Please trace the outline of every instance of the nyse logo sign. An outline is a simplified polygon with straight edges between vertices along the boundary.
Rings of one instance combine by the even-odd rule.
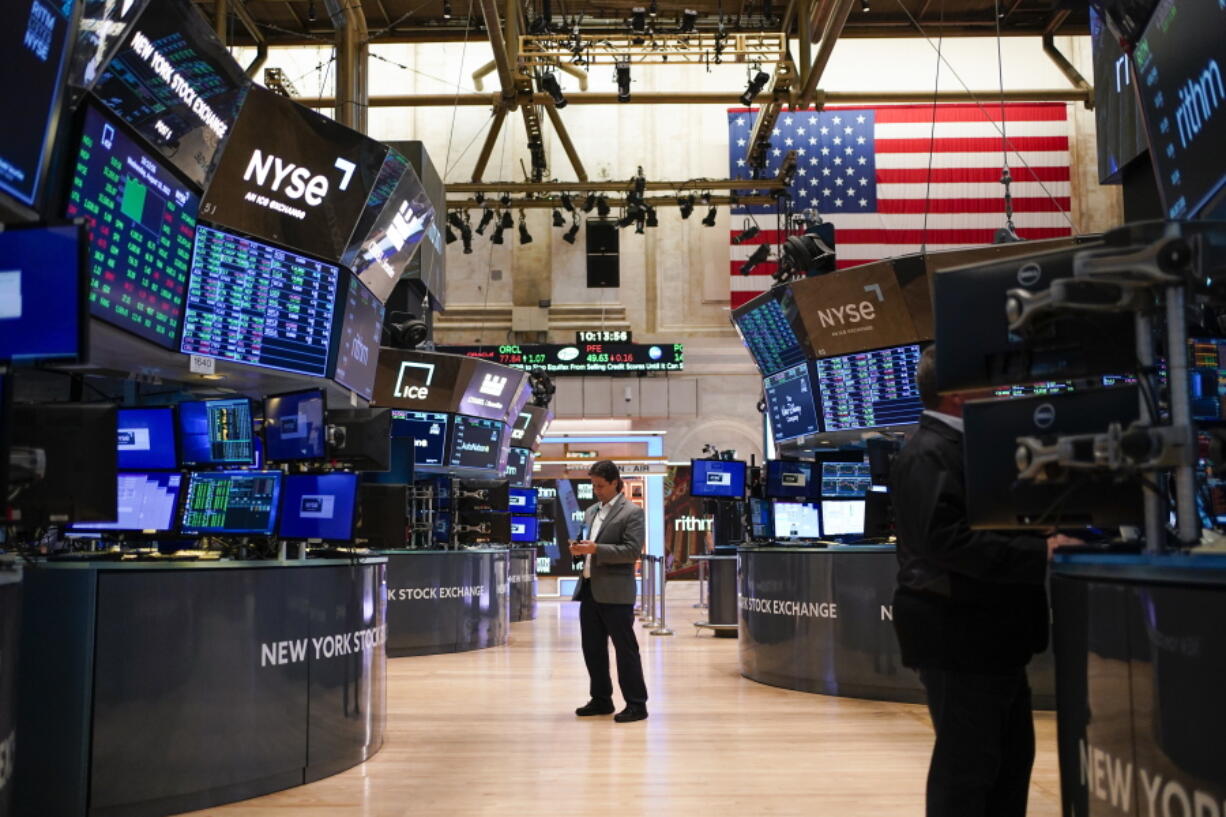
[[[401,399],[424,400],[429,396],[429,387],[432,383],[435,370],[435,364],[406,361],[401,361],[393,396]],[[411,378],[423,378],[422,372],[424,372],[424,386],[411,382]]]
[[[508,377],[491,374],[486,374],[479,389],[481,393],[494,397],[500,397],[508,382]]]
[[[274,192],[280,192],[284,183],[284,194],[291,199],[301,199],[312,207],[320,205],[329,191],[329,180],[323,174],[315,174],[309,169],[284,160],[273,154],[264,155],[260,149],[254,149],[243,177],[244,182],[255,180],[257,185],[269,187]],[[341,171],[341,179],[337,189],[343,191],[347,190],[356,168],[354,163],[342,158],[336,158],[334,168]]]
[[[817,314],[821,327],[826,328],[871,321],[876,317],[876,306],[868,299],[820,310]],[[881,287],[878,283],[864,286],[865,293],[875,294],[877,302],[884,302],[885,298]]]

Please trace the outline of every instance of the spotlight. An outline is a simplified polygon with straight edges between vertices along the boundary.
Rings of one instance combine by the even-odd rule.
[[[640,33],[646,30],[646,7],[633,7],[631,13],[630,25],[633,30]]]
[[[563,93],[556,75],[552,72],[548,72],[541,75],[538,80],[538,85],[553,98],[555,108],[561,109],[567,106],[568,102]]]
[[[556,208],[552,210],[553,226],[556,227],[561,227],[565,226],[565,221],[560,211]]]
[[[597,204],[597,196],[593,193],[588,193],[582,208],[586,213],[590,213]]]
[[[315,6],[314,0],[308,3],[307,16],[307,21],[312,23],[316,21],[316,17]]]
[[[478,225],[476,232],[483,235],[485,230],[489,224],[494,218],[494,212],[492,209],[486,208]]]
[[[758,265],[769,258],[770,246],[766,244],[760,244],[757,248],[745,263],[740,267],[740,272],[743,276],[747,276]]]
[[[639,235],[644,234],[644,221],[640,220],[636,224],[635,233]]]
[[[869,0],[860,0],[861,12],[864,13],[868,13],[871,9]]]
[[[702,220],[702,224],[708,227],[714,227],[716,223],[717,213],[716,207],[711,206],[708,211],[707,215]]]
[[[685,197],[679,197],[677,201],[682,219],[688,219],[694,210],[695,198],[692,194]]]
[[[453,243],[458,239],[455,233],[454,233],[450,224],[445,226],[445,242],[449,245]]]
[[[684,9],[680,26],[680,33],[691,33],[695,30],[695,26],[698,15],[698,11],[691,9]]]
[[[750,81],[745,92],[741,95],[740,100],[743,105],[747,107],[751,105],[753,101],[770,79],[770,75],[763,71],[759,70],[755,76]]]
[[[616,81],[618,88],[618,102],[623,103],[630,101],[630,85],[631,81],[630,64],[628,61],[621,61],[616,64]]]
[[[449,224],[457,229],[461,229],[464,223],[464,222],[459,213],[455,211],[452,211],[447,213],[446,219]]]
[[[560,199],[563,209],[569,212],[574,212],[575,208],[573,202],[569,193],[562,193]]]
[[[646,181],[640,165],[636,176],[632,179],[632,192],[631,199],[635,201],[642,201],[645,191]]]
[[[576,220],[563,236],[563,240],[570,244],[574,244],[580,227],[580,223]]]
[[[495,227],[490,240],[492,244],[500,245],[504,243],[503,234],[505,229],[501,223],[501,222]]]
[[[596,206],[597,211],[600,218],[606,218],[609,214],[611,209],[606,196],[602,195],[597,197]]]
[[[443,13],[442,15],[444,20],[450,20],[452,17],[452,8],[451,4],[448,0],[444,0],[443,5]]]
[[[731,240],[735,244],[741,244],[746,242],[753,238],[760,232],[760,228],[755,224],[747,224],[742,231]]]
[[[461,234],[460,236],[463,247],[463,254],[472,254],[472,229],[466,223],[461,230]]]
[[[626,228],[636,221],[637,215],[634,210],[628,209],[624,215],[616,222],[617,228]]]
[[[651,206],[647,206],[646,227],[651,228],[659,227],[656,209]]]
[[[507,193],[503,193],[499,199],[500,202],[504,208],[509,206],[511,202],[511,196]]]
[[[521,244],[527,244],[532,243],[533,239],[526,226],[522,212],[518,226],[519,238]]]
[[[499,226],[504,229],[509,229],[514,227],[514,219],[508,209],[507,211],[503,211]]]
[[[480,205],[484,203],[485,199],[484,193],[478,191],[475,195],[475,202]]]

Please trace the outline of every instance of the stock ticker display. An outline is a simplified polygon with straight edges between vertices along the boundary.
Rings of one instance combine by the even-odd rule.
[[[815,366],[820,395],[824,431],[846,431],[876,427],[909,424],[917,421],[923,409],[915,379],[920,355],[919,345],[913,344],[898,347],[816,360]]]
[[[815,399],[810,376],[808,363],[804,362],[764,378],[764,390],[768,406],[771,427],[776,441],[788,440],[818,432],[818,423]]]
[[[186,534],[225,533],[271,534],[275,525],[282,475],[279,471],[264,472],[251,471],[247,472],[194,472],[190,476],[181,523],[181,532]]]
[[[541,369],[552,375],[619,374],[633,374],[657,371],[681,371],[684,367],[684,344],[638,344],[590,343],[586,344],[560,345],[556,344],[484,346],[463,346],[441,347],[438,351],[468,356],[524,370]]]
[[[336,266],[202,225],[197,232],[181,351],[307,375],[326,377],[339,274]]]
[[[181,464],[186,466],[201,465],[249,465],[255,461],[256,449],[251,403],[247,397],[204,401],[186,401],[179,404],[178,413]]]
[[[84,218],[90,235],[90,313],[167,349],[176,349],[191,261],[199,199],[185,184],[92,106],[86,112],[66,213],[67,218]]]
[[[783,307],[777,299],[771,298],[736,318],[736,324],[750,352],[762,373],[768,375],[804,362],[806,358],[806,353],[791,324]]]
[[[845,498],[862,498],[870,490],[871,484],[870,466],[866,463],[823,462],[822,466],[821,481],[821,493],[822,497]]]

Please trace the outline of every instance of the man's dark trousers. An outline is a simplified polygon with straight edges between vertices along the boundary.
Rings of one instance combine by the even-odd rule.
[[[647,693],[635,631],[635,618],[632,604],[606,604],[598,602],[593,598],[589,581],[583,578],[579,593],[581,633],[583,654],[590,679],[590,698],[603,701],[611,701],[613,692],[608,653],[608,639],[612,640],[616,656],[619,687],[627,705],[646,706]]]
[[[927,817],[1025,817],[1035,746],[1030,691],[1024,667],[1006,674],[987,674],[920,669],[920,677],[927,691],[928,705],[936,734],[927,787]]]

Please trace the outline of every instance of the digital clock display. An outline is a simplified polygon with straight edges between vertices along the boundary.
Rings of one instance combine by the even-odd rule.
[[[681,371],[684,366],[684,344],[642,344],[595,342],[586,342],[569,345],[556,344],[448,347],[438,350],[482,359],[508,366],[527,370],[540,369],[552,375],[576,375],[599,374],[603,375],[642,374],[659,371]]]
[[[576,330],[576,344],[595,343],[632,343],[632,332],[628,330]]]

